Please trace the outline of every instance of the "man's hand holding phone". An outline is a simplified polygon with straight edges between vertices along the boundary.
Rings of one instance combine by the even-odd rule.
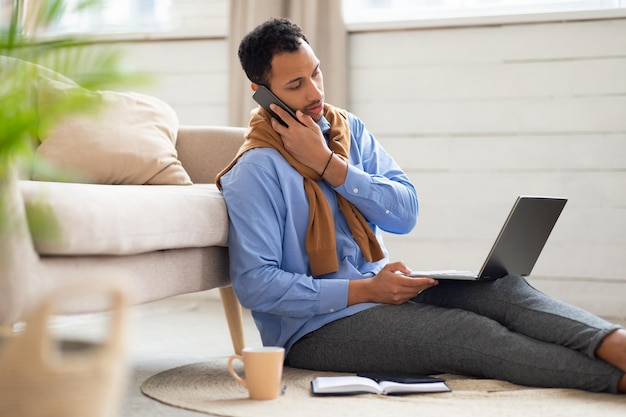
[[[277,133],[281,136],[285,149],[296,159],[319,173],[323,170],[323,166],[328,159],[331,152],[327,145],[321,130],[315,121],[309,116],[298,110],[296,113],[296,119],[300,123],[293,123],[288,127],[283,126],[277,119],[272,119],[272,126]],[[274,104],[270,106],[276,114],[286,120],[292,117],[286,111]]]
[[[272,117],[272,127],[281,137],[286,150],[301,163],[320,173],[328,173],[323,177],[332,187],[340,186],[345,180],[347,172],[347,167],[344,163],[336,165],[330,163],[335,157],[330,150],[320,128],[313,118],[299,110],[294,112],[265,86],[259,85],[253,96],[254,100],[258,102]]]

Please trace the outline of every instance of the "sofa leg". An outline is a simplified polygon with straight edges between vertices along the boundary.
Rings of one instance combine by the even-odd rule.
[[[243,324],[242,309],[232,286],[228,286],[219,288],[221,298],[227,321],[234,350],[236,354],[241,354],[245,344],[244,339]]]

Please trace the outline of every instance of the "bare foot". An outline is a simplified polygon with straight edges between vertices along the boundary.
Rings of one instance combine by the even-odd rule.
[[[626,373],[626,329],[618,329],[607,336],[599,347],[596,352],[596,356],[619,368]]]
[[[622,329],[618,329],[607,336],[599,347],[596,352],[596,356],[617,367],[625,372],[620,381],[618,388],[621,392],[626,393],[626,330]]]

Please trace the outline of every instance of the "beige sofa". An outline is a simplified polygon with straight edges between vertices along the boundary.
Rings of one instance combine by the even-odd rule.
[[[22,180],[17,182],[17,202],[22,198],[26,207],[36,204],[56,220],[61,232],[55,239],[37,236],[12,242],[8,252],[14,252],[0,267],[0,325],[7,326],[20,321],[41,295],[71,279],[92,279],[102,271],[118,271],[132,282],[132,302],[138,304],[176,295],[219,288],[235,351],[240,352],[244,344],[241,308],[230,285],[227,248],[228,218],[221,194],[213,183],[216,174],[232,159],[243,140],[244,128],[180,126],[175,144],[179,159],[194,185],[110,185]],[[67,305],[67,313],[90,312],[103,307],[90,300]]]

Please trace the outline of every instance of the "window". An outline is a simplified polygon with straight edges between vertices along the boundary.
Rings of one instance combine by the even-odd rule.
[[[52,27],[46,28],[46,34],[52,35],[69,34],[154,34],[165,34],[179,36],[225,36],[227,32],[228,18],[228,0],[100,0],[97,5],[83,9],[76,9],[82,0],[66,0],[66,8],[60,21]],[[0,0],[0,25],[9,21],[13,0]]]
[[[157,31],[165,30],[169,27],[170,21],[169,16],[170,0],[106,0],[95,6],[82,10],[76,10],[77,0],[67,0],[68,7],[62,18],[57,25],[48,29],[48,33],[55,34],[82,33],[115,33]]]
[[[348,24],[368,22],[385,22],[416,20],[428,20],[517,15],[526,15],[544,13],[607,10],[622,8],[626,8],[626,0],[473,0],[343,0],[343,8],[344,18]]]

